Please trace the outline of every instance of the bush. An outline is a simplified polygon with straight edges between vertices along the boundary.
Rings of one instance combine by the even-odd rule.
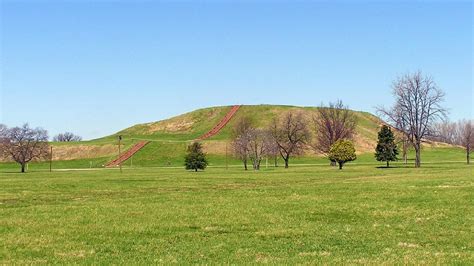
[[[329,159],[338,163],[339,167],[339,169],[342,169],[343,165],[347,162],[353,161],[357,158],[355,153],[355,149],[353,144],[351,141],[342,139],[335,142],[331,147],[329,153]]]

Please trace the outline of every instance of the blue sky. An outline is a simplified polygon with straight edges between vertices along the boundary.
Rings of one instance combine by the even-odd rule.
[[[202,107],[237,104],[280,104],[313,106],[341,99],[353,109],[374,112],[374,106],[391,104],[390,85],[398,75],[418,70],[431,75],[447,95],[445,104],[450,110],[450,119],[470,118],[473,112],[472,2],[376,2],[244,1],[181,1],[177,2],[139,1],[1,1],[1,62],[0,121],[10,126],[19,125],[25,122],[48,129],[51,135],[68,130],[88,138],[101,137],[137,123],[155,121]]]

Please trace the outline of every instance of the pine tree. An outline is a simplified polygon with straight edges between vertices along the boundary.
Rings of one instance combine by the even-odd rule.
[[[378,134],[378,142],[376,148],[375,158],[379,161],[385,161],[388,169],[390,161],[396,161],[398,153],[397,145],[395,143],[395,138],[393,133],[391,129],[384,124]]]
[[[195,170],[197,173],[198,169],[203,170],[207,167],[208,163],[208,162],[204,153],[202,149],[202,144],[198,142],[194,142],[194,143],[187,147],[187,154],[185,158],[185,164],[186,170]]]

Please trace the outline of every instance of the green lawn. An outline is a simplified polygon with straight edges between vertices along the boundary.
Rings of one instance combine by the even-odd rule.
[[[239,168],[210,168],[204,172],[187,172],[181,169],[153,168],[125,169],[121,175],[117,169],[53,172],[39,171],[22,174],[1,170],[0,181],[0,264],[63,263],[105,264],[194,263],[233,263],[244,264],[264,262],[286,264],[304,263],[413,264],[474,264],[474,192],[473,167],[460,163],[440,163],[430,162],[419,170],[396,163],[397,168],[385,169],[365,164],[349,164],[341,171],[326,165],[268,169],[245,172]]]

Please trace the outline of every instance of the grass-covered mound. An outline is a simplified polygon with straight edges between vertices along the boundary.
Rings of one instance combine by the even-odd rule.
[[[85,160],[90,165],[101,167],[106,162],[113,159],[117,156],[117,135],[123,135],[123,151],[129,148],[136,142],[142,140],[148,140],[153,141],[126,163],[133,165],[133,160],[138,165],[166,166],[183,157],[186,146],[189,142],[199,137],[211,129],[227,114],[231,107],[226,106],[201,109],[161,121],[136,125],[118,132],[113,135],[93,140],[70,143],[53,143],[55,161],[66,161]],[[288,111],[294,111],[303,112],[309,122],[315,113],[316,107],[304,107],[264,105],[242,106],[229,123],[216,135],[204,141],[205,152],[211,157],[218,158],[225,156],[226,144],[229,152],[229,144],[231,140],[231,131],[236,122],[243,116],[252,117],[256,127],[264,128],[269,126],[273,119],[280,117]],[[357,134],[355,138],[356,146],[359,153],[372,151],[376,138],[378,128],[382,121],[375,116],[365,112],[358,112],[354,111],[358,119]],[[312,151],[308,149],[308,155],[311,155]],[[215,162],[223,161],[219,159]]]

